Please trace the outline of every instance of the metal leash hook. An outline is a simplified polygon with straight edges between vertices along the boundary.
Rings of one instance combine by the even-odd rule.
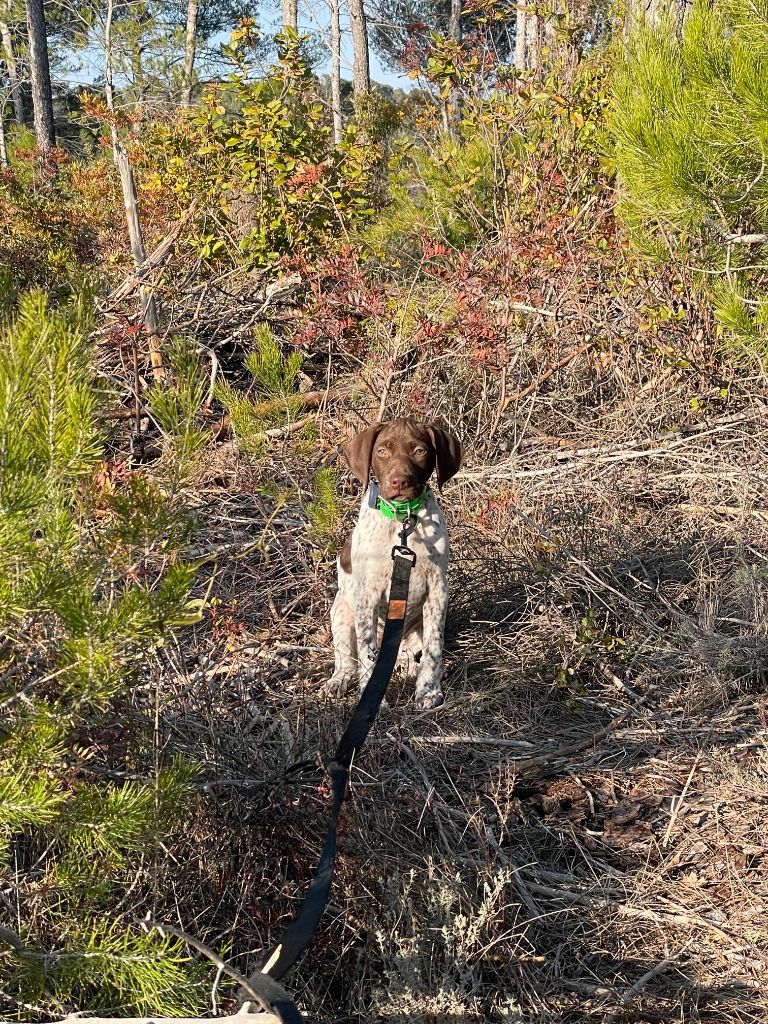
[[[392,547],[392,555],[393,561],[397,556],[407,559],[412,567],[416,564],[416,555],[414,551],[408,547],[408,536],[413,532],[417,521],[416,516],[410,514],[402,523],[400,533],[400,544]]]

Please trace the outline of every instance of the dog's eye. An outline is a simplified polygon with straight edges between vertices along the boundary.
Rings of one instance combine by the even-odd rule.
[[[379,447],[377,450],[376,454],[379,456],[385,456],[389,454],[387,449],[384,447]]]
[[[413,454],[420,455],[426,455],[427,453],[426,449],[422,446],[418,446],[413,450]]]

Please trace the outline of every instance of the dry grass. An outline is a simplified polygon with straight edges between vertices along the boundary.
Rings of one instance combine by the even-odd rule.
[[[228,442],[209,451],[188,497],[199,518],[195,552],[219,550],[213,589],[217,611],[158,659],[136,701],[137,715],[158,715],[158,741],[167,752],[183,751],[201,763],[201,791],[195,814],[167,854],[156,855],[150,884],[153,913],[223,950],[243,972],[274,942],[304,893],[323,841],[326,798],[320,766],[335,745],[350,707],[316,697],[332,661],[328,620],[334,570],[325,539],[314,537],[305,512],[317,466],[335,463],[337,443],[383,405],[390,416],[411,410],[416,392],[466,440],[467,466],[443,496],[454,545],[444,707],[420,714],[397,679],[357,768],[341,831],[339,868],[332,901],[314,944],[287,984],[316,1021],[516,1021],[521,1022],[764,1021],[768,1015],[764,814],[768,795],[768,731],[763,693],[768,652],[767,398],[758,375],[731,362],[727,401],[715,347],[692,340],[682,365],[664,354],[686,345],[685,330],[672,337],[606,344],[573,360],[516,402],[509,395],[527,389],[576,344],[576,333],[539,317],[527,323],[507,375],[436,356],[393,378],[394,358],[407,344],[373,355],[364,368],[367,381],[345,412],[327,405],[316,414],[317,438],[288,435],[255,464]],[[319,385],[359,384],[359,375],[342,362]],[[353,521],[358,494],[345,483],[345,528]]]

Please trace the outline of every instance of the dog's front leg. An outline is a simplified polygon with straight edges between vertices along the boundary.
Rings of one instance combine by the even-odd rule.
[[[357,671],[357,646],[355,632],[354,612],[350,601],[351,579],[350,575],[339,572],[340,585],[331,609],[331,622],[333,639],[335,668],[332,677],[321,687],[320,694],[326,697],[339,697],[345,695],[353,684]]]
[[[444,574],[435,574],[431,580],[422,611],[423,633],[422,656],[416,680],[415,700],[418,707],[424,710],[439,706],[444,699],[441,687],[443,638],[448,601],[448,589]]]
[[[377,589],[369,584],[363,583],[355,587],[354,612],[360,687],[364,688],[373,670],[378,655],[377,642],[378,624],[381,595]]]

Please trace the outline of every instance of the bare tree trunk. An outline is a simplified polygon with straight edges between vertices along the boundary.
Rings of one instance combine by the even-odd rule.
[[[183,71],[183,80],[181,102],[181,106],[187,108],[191,106],[193,89],[193,76],[197,37],[198,0],[188,0],[185,42],[185,49]]]
[[[330,0],[331,28],[331,100],[333,123],[333,134],[334,144],[338,145],[341,141],[343,130],[341,99],[341,40],[340,17],[340,0]]]
[[[5,62],[9,79],[14,110],[14,116],[17,123],[23,126],[25,122],[23,97],[21,91],[21,85],[14,51],[12,31],[8,23],[0,20],[0,40],[2,44],[2,55]]]
[[[453,89],[448,97],[447,108],[444,118],[444,127],[448,134],[452,134],[460,115],[461,97],[458,89]],[[451,0],[448,27],[448,35],[455,43],[460,43],[462,38],[461,18],[462,10],[462,0]]]
[[[516,11],[515,63],[516,70],[523,71],[526,69],[526,7],[522,0],[518,4]]]
[[[368,41],[366,17],[363,6],[363,0],[349,0],[349,10],[351,30],[353,42],[354,65],[353,70],[353,85],[355,98],[366,95],[370,92],[370,70]]]
[[[526,16],[526,45],[527,67],[532,70],[537,70],[539,67],[539,41],[540,21],[539,16],[535,13],[531,13]]]
[[[281,0],[281,9],[283,29],[292,29],[296,32],[298,25],[298,0]]]
[[[448,27],[448,34],[451,39],[455,41],[461,41],[462,35],[461,25],[460,21],[462,12],[462,0],[451,0]]]
[[[46,25],[43,0],[26,0],[26,9],[29,44],[29,56],[35,132],[39,148],[45,153],[55,146],[55,132]]]
[[[114,162],[120,174],[130,244],[136,276],[140,278],[146,259],[135,181],[128,155],[121,143],[113,120],[111,131]],[[154,379],[163,379],[165,375],[162,353],[158,336],[158,316],[153,292],[142,284],[140,288],[140,303],[144,322],[149,341],[150,360]],[[112,29],[114,10],[114,0],[108,0],[104,40],[105,68],[105,91],[107,106],[110,112],[114,112],[114,95],[112,61]]]
[[[5,123],[5,99],[0,104],[0,165],[4,168],[9,166],[6,140]]]
[[[554,61],[557,45],[556,18],[561,12],[558,0],[553,0],[552,5],[547,17],[541,21],[541,31],[543,38],[544,48],[546,52],[546,62],[551,66]]]
[[[146,259],[134,176],[128,155],[119,140],[115,136],[113,144],[117,166],[120,173],[130,243],[136,275],[140,277]],[[140,291],[140,300],[143,318],[149,341],[149,349],[152,372],[155,379],[163,379],[165,375],[163,358],[158,335],[158,318],[155,300],[151,289],[141,284]]]

